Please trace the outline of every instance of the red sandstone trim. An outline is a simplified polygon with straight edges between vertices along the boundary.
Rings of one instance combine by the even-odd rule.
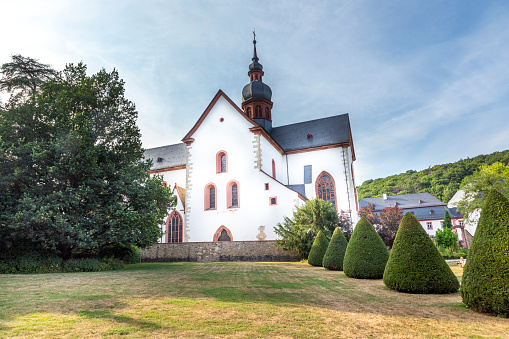
[[[239,183],[235,180],[230,180],[227,184],[227,209],[233,209],[240,208],[240,187]],[[237,186],[237,206],[233,207],[232,204],[232,188],[233,184],[236,184]]]
[[[228,156],[226,151],[222,150],[216,154],[216,173],[227,173],[228,171]],[[226,163],[225,172],[221,172],[221,156],[224,155],[225,155],[226,159]]]
[[[219,227],[214,234],[213,238],[213,242],[218,242],[218,238],[219,238],[223,230],[225,230],[230,238],[230,241],[233,241],[233,237],[231,231],[223,225]]]
[[[149,173],[150,174],[155,174],[164,172],[173,171],[177,170],[186,169],[186,165],[181,165],[183,166],[179,166],[168,168],[158,169],[154,170],[150,170]]]
[[[218,210],[217,209],[218,202],[217,199],[217,189],[214,183],[211,182],[206,185],[204,191],[204,211]],[[214,189],[215,204],[214,208],[210,208],[210,188],[213,187],[214,187],[215,191]]]

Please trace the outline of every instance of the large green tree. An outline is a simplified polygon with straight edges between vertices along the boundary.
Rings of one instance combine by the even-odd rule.
[[[103,70],[91,76],[86,74],[86,66],[81,63],[77,65],[69,65],[55,77],[29,81],[30,94],[21,100],[17,95],[12,96],[0,113],[0,186],[2,193],[0,200],[0,234],[4,250],[26,247],[32,249],[56,252],[65,259],[94,250],[102,246],[118,243],[146,247],[156,242],[161,235],[159,226],[171,202],[169,190],[161,185],[161,177],[149,177],[149,163],[143,160],[143,151],[141,147],[140,132],[136,124],[137,112],[133,103],[124,97],[124,82],[120,79],[117,71],[107,72]],[[4,82],[9,80],[9,76],[4,72]]]

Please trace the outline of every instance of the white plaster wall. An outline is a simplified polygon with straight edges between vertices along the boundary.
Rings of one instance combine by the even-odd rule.
[[[185,241],[212,241],[214,233],[221,226],[227,227],[231,232],[234,240],[257,240],[260,226],[265,226],[266,241],[275,239],[273,228],[277,223],[282,221],[284,215],[291,216],[296,204],[301,203],[297,193],[288,189],[255,168],[256,136],[248,130],[252,125],[221,96],[217,102],[196,132],[192,136],[195,140],[188,148],[189,155],[187,168],[188,172],[188,180],[186,196],[186,205],[188,236]],[[230,180],[236,180],[239,184],[239,208],[227,209],[227,185]],[[205,186],[209,183],[214,183],[217,191],[216,210],[208,211],[204,209]],[[228,173],[216,173],[216,153],[223,150],[228,154]],[[277,206],[270,206],[269,197],[277,197]],[[269,191],[265,190],[264,183],[269,183]],[[220,117],[225,120],[220,123]]]
[[[435,236],[438,229],[441,229],[442,231],[442,227],[441,222],[443,222],[443,219],[439,220],[428,220],[420,221],[421,224],[425,231],[431,236]],[[458,235],[458,240],[463,240],[461,232],[461,231],[456,230],[456,231]],[[428,222],[431,222],[432,224],[433,229],[432,230],[428,230],[427,225]]]
[[[347,184],[343,162],[343,157],[342,148],[332,148],[316,151],[299,153],[288,155],[288,163],[290,184],[304,184],[304,165],[312,165],[312,183],[305,184],[306,196],[309,200],[316,197],[316,191],[315,186],[316,180],[323,170],[327,172],[333,177],[336,187],[336,195],[338,210],[342,210],[346,211],[352,208],[352,218],[356,217],[355,208],[355,196],[352,188],[354,183],[349,181],[350,195],[347,194]],[[347,164],[348,168],[351,165]]]
[[[282,155],[262,136],[260,136],[261,155],[262,161],[262,169],[266,174],[272,175],[272,159],[274,159],[276,170],[276,179],[287,186],[288,182],[286,156]]]
[[[158,173],[158,174],[163,176],[163,181],[166,181],[168,185],[171,189],[173,189],[175,184],[176,184],[181,187],[185,188],[186,186],[186,169],[178,169],[180,170],[175,170],[163,172]]]

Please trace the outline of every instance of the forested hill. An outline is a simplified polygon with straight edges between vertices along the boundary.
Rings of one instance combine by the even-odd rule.
[[[389,195],[428,192],[443,202],[447,203],[459,188],[462,181],[465,177],[473,174],[481,165],[486,164],[490,165],[495,162],[509,163],[509,150],[500,152],[496,152],[486,155],[480,155],[473,158],[469,158],[452,163],[437,165],[421,171],[408,170],[407,172],[373,180],[367,180],[357,187],[358,195],[359,199],[370,197],[380,196],[385,193]]]

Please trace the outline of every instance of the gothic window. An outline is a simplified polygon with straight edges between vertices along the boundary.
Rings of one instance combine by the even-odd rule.
[[[167,220],[167,226],[166,243],[181,243],[182,241],[183,220],[181,215],[177,211],[173,211],[169,216]]]
[[[234,181],[230,181],[227,186],[227,207],[230,208],[236,208],[240,207],[239,200],[239,186],[238,182]]]
[[[334,180],[330,174],[326,172],[322,172],[317,179],[316,183],[316,187],[317,197],[320,199],[330,202],[337,211],[336,200],[336,192]]]
[[[262,117],[262,109],[260,105],[257,105],[255,108],[255,118],[258,118]]]
[[[204,209],[207,210],[215,210],[216,208],[216,188],[214,184],[213,183],[209,183],[205,188],[204,197]]]
[[[227,154],[225,151],[221,151],[217,153],[216,158],[216,173],[226,173],[227,171]]]
[[[233,241],[233,237],[232,234],[229,229],[224,226],[220,226],[216,231],[213,237],[213,241],[215,242],[222,241]]]

